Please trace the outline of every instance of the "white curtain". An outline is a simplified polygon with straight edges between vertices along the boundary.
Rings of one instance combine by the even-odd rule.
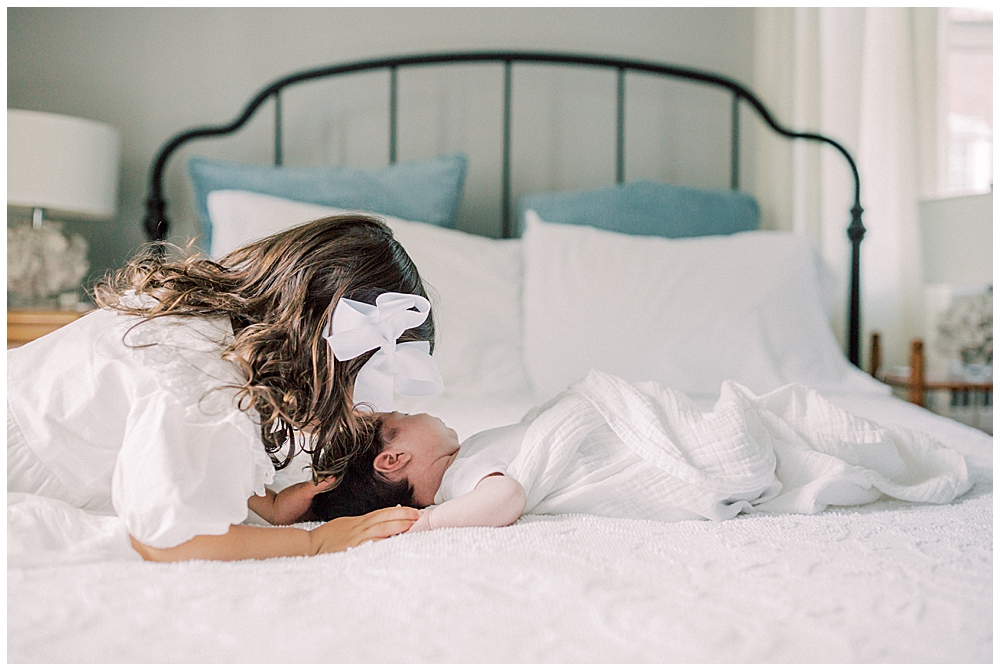
[[[882,334],[884,361],[889,365],[906,364],[910,339],[923,334],[922,311],[923,302],[917,200],[937,192],[938,42],[937,8],[757,8],[755,19],[755,89],[780,123],[795,130],[820,132],[842,143],[856,161],[861,179],[861,202],[866,230],[861,256],[862,364],[867,367],[869,335],[875,330]],[[788,142],[758,123],[755,193],[762,207],[763,227],[799,232],[812,238],[837,276],[831,293],[831,321],[842,342],[846,337],[850,245],[846,235],[854,192],[853,180],[846,162],[833,148],[802,141]]]

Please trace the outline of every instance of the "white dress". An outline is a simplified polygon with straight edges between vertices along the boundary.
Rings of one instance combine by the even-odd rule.
[[[171,548],[198,535],[219,535],[248,518],[247,499],[273,481],[274,467],[264,448],[256,412],[237,409],[234,389],[222,387],[242,381],[239,368],[219,355],[234,335],[227,319],[163,317],[142,324],[140,318],[101,308],[42,338],[8,352],[7,382],[8,444],[8,500],[13,492],[49,497],[97,514],[117,515],[131,536],[150,547]]]

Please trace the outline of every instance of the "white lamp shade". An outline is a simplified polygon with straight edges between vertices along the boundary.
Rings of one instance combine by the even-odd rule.
[[[920,201],[919,206],[924,280],[925,284],[945,284],[959,286],[987,285],[992,283],[993,271],[993,226],[992,193],[986,194]]]
[[[50,216],[95,219],[111,218],[116,211],[121,143],[119,133],[106,124],[74,117],[49,113],[8,109],[7,201],[9,206],[47,209]]]

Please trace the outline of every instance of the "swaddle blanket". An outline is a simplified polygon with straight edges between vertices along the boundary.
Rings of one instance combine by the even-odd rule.
[[[592,370],[587,377],[524,419],[530,422],[519,454],[509,465],[508,474],[523,484],[527,495],[526,512],[594,512],[622,517],[664,519],[664,510],[681,510],[713,520],[728,519],[748,510],[813,514],[830,505],[857,505],[873,502],[883,495],[914,502],[947,503],[970,489],[971,483],[964,457],[926,435],[901,428],[878,425],[845,412],[803,385],[791,384],[758,397],[737,382],[725,382],[712,412],[702,412],[683,394],[649,382],[633,386],[611,375]],[[565,493],[573,487],[566,475],[587,445],[607,427],[633,455],[631,460],[617,460],[623,468],[603,470],[598,488],[584,482],[573,497]],[[551,502],[568,501],[572,509]]]

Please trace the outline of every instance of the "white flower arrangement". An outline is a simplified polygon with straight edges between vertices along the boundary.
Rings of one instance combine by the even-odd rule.
[[[33,305],[42,304],[64,292],[77,290],[89,268],[86,241],[79,235],[66,235],[57,223],[47,222],[40,228],[36,229],[29,225],[7,225],[7,287],[9,303],[17,305]]]
[[[974,369],[981,371],[986,367],[992,368],[992,285],[986,291],[956,296],[941,316],[937,328],[938,332],[937,347],[940,352],[953,361],[959,362],[967,375]]]

